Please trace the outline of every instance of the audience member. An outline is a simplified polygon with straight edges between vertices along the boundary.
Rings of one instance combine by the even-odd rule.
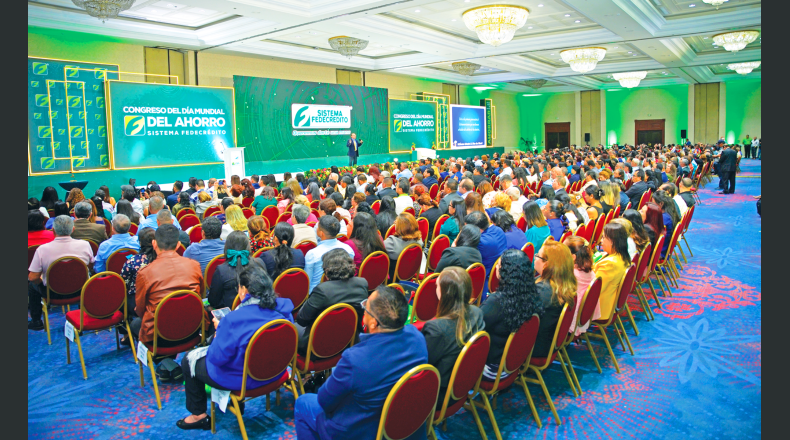
[[[59,200],[55,202],[53,210],[55,212],[46,220],[45,229],[51,230],[53,226],[55,218],[61,215],[69,215],[69,210],[68,205],[64,202]],[[132,212],[131,207],[127,202],[128,209]]]
[[[460,231],[465,224],[465,219],[467,214],[465,201],[462,197],[451,201],[448,206],[448,213],[450,217],[443,223],[440,229],[440,235],[447,235],[451,242],[454,242]]]
[[[234,231],[248,232],[247,219],[243,213],[242,209],[234,205],[227,207],[225,210],[226,221],[222,228],[222,232],[220,238],[224,240],[226,239],[228,235]]]
[[[156,253],[153,248],[153,241],[155,237],[155,231],[149,227],[148,230],[141,233],[137,238],[140,248],[139,253],[128,257],[123,266],[120,274],[126,284],[127,294],[127,312],[130,320],[136,316],[135,310],[136,298],[136,278],[138,271],[156,259]],[[129,345],[129,338],[125,338],[120,341],[122,345]]]
[[[394,199],[389,196],[382,196],[381,202],[378,214],[376,216],[376,221],[377,227],[382,237],[386,235],[387,230],[393,225],[396,217],[397,217],[396,210],[396,205]]]
[[[438,219],[442,214],[436,202],[430,198],[429,194],[423,194],[417,199],[417,203],[421,206],[422,210],[418,215],[423,218],[427,219],[429,224],[428,233],[428,237],[423,237],[428,244],[433,236],[435,224]]]
[[[97,273],[107,270],[106,263],[112,253],[120,249],[132,249],[139,252],[140,248],[138,237],[132,236],[128,233],[131,225],[129,218],[123,214],[117,214],[112,221],[112,236],[101,244],[95,257],[94,270]]]
[[[202,238],[200,242],[191,244],[185,251],[183,256],[189,259],[199,262],[200,272],[204,273],[207,264],[214,258],[224,253],[225,244],[221,238],[222,226],[218,219],[213,216],[203,220],[201,231]]]
[[[188,193],[183,191],[179,193],[177,203],[175,203],[171,206],[169,203],[171,199],[172,195],[167,197],[167,201],[173,214],[177,215],[180,210],[188,208],[194,210],[196,209],[195,205],[191,203]],[[195,210],[195,213],[201,215],[205,210],[205,208],[199,212]],[[198,203],[200,203],[200,197],[198,197]]]
[[[548,203],[543,207],[542,212],[545,218],[551,234],[555,241],[559,241],[564,233],[569,230],[568,221],[564,214],[565,211],[562,203],[556,200]]]
[[[228,307],[232,307],[237,294],[239,283],[240,274],[247,268],[252,259],[249,244],[249,238],[244,232],[238,231],[233,231],[224,242],[224,256],[226,261],[219,265],[216,269],[213,275],[207,296],[209,304],[212,308],[217,309]]]
[[[528,242],[524,233],[519,229],[516,226],[513,218],[507,210],[501,209],[495,212],[491,217],[492,223],[500,228],[504,232],[506,239],[507,249],[512,249],[521,250]]]
[[[497,226],[490,224],[487,216],[483,212],[475,211],[467,215],[465,220],[467,224],[471,224],[477,226],[481,233],[480,241],[478,248],[482,256],[482,263],[486,270],[486,276],[482,299],[484,302],[488,291],[488,280],[495,262],[507,248],[507,240],[503,230]]]
[[[650,241],[650,238],[641,216],[639,212],[633,209],[629,209],[623,213],[622,218],[629,221],[631,223],[632,231],[631,236],[636,246],[637,251],[642,252]]]
[[[424,244],[421,238],[421,234],[416,219],[409,213],[401,213],[395,220],[395,233],[391,235],[384,240],[384,246],[390,259],[390,266],[389,271],[390,279],[394,279],[395,271],[401,252],[410,244],[418,244],[421,248]]]
[[[247,223],[251,252],[253,254],[261,249],[274,247],[273,237],[268,233],[267,226],[267,220],[257,214],[247,219]]]
[[[570,302],[569,307],[574,307],[574,300],[577,294],[577,282],[574,275],[573,260],[569,248],[564,244],[554,241],[546,241],[539,252],[535,254],[534,265],[535,271],[539,276],[536,281],[537,290],[543,304],[543,312],[540,316],[540,323],[537,337],[532,353],[532,358],[544,358],[548,356],[562,309],[566,303]]]
[[[398,196],[394,199],[395,203],[395,211],[396,215],[401,214],[406,208],[413,207],[413,202],[409,194],[410,189],[408,180],[405,178],[400,178],[398,182],[396,189]]]
[[[466,269],[474,263],[482,263],[482,256],[478,248],[480,240],[480,229],[475,225],[470,224],[463,226],[450,247],[444,250],[438,263],[435,269],[436,274],[442,272],[445,268],[454,266]]]
[[[164,201],[161,197],[155,196],[149,200],[149,205],[148,209],[149,215],[139,224],[137,233],[139,234],[142,229],[149,227],[155,230],[159,227],[157,223],[157,215],[164,207]],[[177,228],[177,230],[181,231],[181,227],[177,220],[173,218],[173,226]]]
[[[578,314],[582,305],[582,300],[589,286],[596,278],[596,273],[592,270],[593,260],[593,252],[587,240],[578,236],[572,236],[565,239],[563,243],[568,247],[572,255],[573,261],[573,272],[576,278],[577,284],[574,317],[569,332],[573,332],[577,337],[588,330],[590,323],[587,323],[583,326],[577,328]],[[600,309],[600,303],[596,303],[595,309],[593,313],[592,320],[596,320],[600,318],[601,314]]]
[[[386,252],[385,246],[381,236],[379,235],[374,218],[371,214],[360,212],[354,218],[352,231],[350,236],[346,243],[354,253],[355,275],[357,274],[364,259],[372,253],[379,251]]]
[[[611,223],[604,226],[601,242],[602,249],[607,255],[593,265],[593,269],[598,277],[602,278],[602,287],[600,299],[600,305],[601,319],[608,320],[613,314],[620,286],[626,270],[631,265],[631,258],[628,252],[627,233],[623,224]]]
[[[323,273],[323,267],[321,263],[322,256],[333,249],[340,248],[347,252],[353,260],[354,255],[353,250],[346,244],[336,239],[337,235],[340,230],[340,221],[335,217],[331,215],[323,215],[317,224],[317,235],[320,240],[317,247],[307,252],[305,259],[305,270],[310,280],[310,292],[320,283]],[[333,201],[329,201],[334,205]]]
[[[76,219],[73,224],[74,230],[71,236],[75,239],[90,240],[98,245],[107,239],[106,231],[104,225],[98,225],[89,221],[89,217],[93,214],[93,208],[91,204],[86,201],[81,201],[75,205],[74,212]]]
[[[35,245],[40,245],[51,242],[55,239],[55,235],[53,231],[47,230],[45,229],[46,217],[42,215],[40,211],[36,210],[32,211],[28,211],[28,247]]]
[[[682,179],[681,180],[679,190],[679,196],[682,197],[688,208],[691,208],[696,202],[693,196],[693,180],[687,177]]]
[[[677,210],[674,202],[667,193],[662,190],[660,190],[652,194],[651,201],[661,208],[662,212],[662,217],[665,233],[665,241],[661,253],[661,258],[665,257],[671,241],[675,226],[679,224],[681,218]]]
[[[294,227],[284,222],[276,223],[272,236],[274,248],[262,253],[259,257],[263,263],[271,279],[275,281],[281,273],[290,268],[295,268],[304,269],[305,265],[305,260],[303,252],[292,247],[294,240]]]
[[[346,222],[342,219],[343,217],[338,210],[336,201],[331,198],[326,198],[319,203],[318,211],[319,215],[319,222],[314,227],[318,238],[320,239],[320,235],[318,233],[320,218],[326,216],[331,216],[337,219],[339,223],[339,229],[336,235],[338,234],[347,235],[348,233]]]

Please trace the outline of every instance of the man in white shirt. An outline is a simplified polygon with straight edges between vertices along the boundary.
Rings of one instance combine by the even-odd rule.
[[[508,175],[512,175],[513,171],[511,167],[511,161],[507,159],[506,159],[502,162],[504,162],[504,167],[502,171],[500,172],[500,176],[503,175],[507,174]]]
[[[394,199],[395,203],[395,210],[397,215],[401,214],[406,208],[411,207],[413,208],[413,201],[409,195],[410,186],[408,181],[406,178],[398,179],[398,183],[396,187],[396,191],[399,195]]]

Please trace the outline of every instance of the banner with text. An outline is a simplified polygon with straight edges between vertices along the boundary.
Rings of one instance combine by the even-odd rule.
[[[450,105],[450,118],[451,148],[486,147],[486,107],[458,105]]]
[[[437,144],[437,133],[436,126],[437,106],[436,102],[389,99],[389,124],[390,130],[389,139],[390,151],[407,151],[413,148],[435,148]]]
[[[188,165],[223,162],[225,149],[236,147],[235,137],[234,92],[232,88],[183,86],[163,84],[109,81],[108,98],[111,126],[110,130],[114,167],[119,169],[144,167]]]

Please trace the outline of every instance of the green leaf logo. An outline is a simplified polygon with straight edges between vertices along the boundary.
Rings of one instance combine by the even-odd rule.
[[[81,141],[80,143],[80,147],[84,149],[87,149],[88,147],[88,141]]]
[[[86,106],[92,106],[93,102],[92,100],[86,100],[85,103]]]
[[[79,111],[79,114],[78,112],[79,119],[85,119],[86,112],[84,111]]]
[[[99,108],[104,108],[104,98],[102,97],[97,97],[96,100],[96,107]]]
[[[395,121],[394,119],[395,132],[400,132],[402,129],[402,120],[396,119]]]
[[[33,62],[32,65],[33,74],[38,75],[47,75],[48,73],[48,64],[46,63],[37,62]]]
[[[35,105],[39,107],[48,107],[49,105],[49,96],[45,94],[36,94],[35,97]]]
[[[97,128],[99,137],[106,137],[106,127],[104,126],[98,126]]]
[[[34,119],[38,120],[41,119],[42,115],[41,113],[34,113]]]
[[[89,127],[88,131],[88,135],[92,135],[94,133],[94,129],[90,129]]]
[[[97,151],[98,150],[102,150],[104,148],[104,144],[96,144]]]
[[[101,87],[101,84],[96,84],[92,86],[94,90],[95,91],[99,91]]]
[[[70,132],[70,137],[73,138],[79,138],[83,137],[84,133],[83,127],[78,126],[76,127],[71,127]]]
[[[95,79],[105,80],[106,76],[106,69],[98,68],[94,70],[94,75]]]
[[[96,120],[100,120],[102,115],[99,113],[98,113],[94,115]]]
[[[81,106],[82,100],[82,98],[78,97],[68,97],[69,107],[73,107],[72,108]]]
[[[85,166],[85,160],[82,158],[78,158],[80,159],[73,159],[73,166],[74,168],[83,167]]]
[[[103,166],[108,166],[109,164],[107,155],[100,155],[99,157],[100,165]]]
[[[79,73],[78,67],[76,66],[66,66],[65,70],[66,76],[67,77],[78,77]]]
[[[31,81],[30,83],[32,88],[35,88],[39,87],[40,84],[39,81]]]
[[[63,105],[63,100],[61,99],[56,99],[56,105],[60,106]]]
[[[40,152],[44,151],[45,146],[43,145],[37,145],[36,148],[37,151]]]
[[[54,169],[55,163],[55,162],[54,158],[48,157],[44,157],[42,158],[41,159],[41,168],[44,169]]]
[[[58,117],[58,111],[54,111],[50,112],[50,119],[57,119]]]
[[[124,118],[125,135],[130,136],[142,136],[146,134],[145,127],[145,120],[144,116],[130,115],[126,115]]]
[[[61,144],[61,142],[53,142],[54,151],[55,150],[60,150]]]
[[[58,135],[63,136],[61,135],[65,135],[65,131],[67,130],[63,129],[58,129]]]
[[[38,129],[38,137],[41,138],[51,138],[52,134],[51,129],[49,126],[39,126]]]

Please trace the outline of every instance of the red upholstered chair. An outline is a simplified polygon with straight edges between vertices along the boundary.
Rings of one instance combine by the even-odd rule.
[[[33,246],[28,246],[28,268],[31,265],[36,251],[40,245],[31,245]]]
[[[442,254],[451,244],[448,235],[439,235],[433,239],[429,251],[427,259],[427,267],[428,271],[433,272],[437,266],[441,258]]]
[[[304,240],[300,242],[293,248],[301,250],[304,255],[306,255],[309,251],[313,249],[317,246],[314,242],[308,240]]]
[[[313,227],[318,223],[314,221],[309,221],[311,222],[306,222],[305,224],[310,227]]]
[[[388,278],[390,261],[389,257],[384,251],[375,251],[377,252],[370,253],[363,261],[360,266],[358,276],[367,280],[368,282],[368,290],[371,291],[375,290],[378,286],[386,283]]]
[[[438,289],[438,280],[439,274],[434,273],[425,278],[419,286],[414,295],[412,315],[409,323],[422,322],[432,319],[436,316],[439,300],[437,293]]]
[[[419,217],[417,220],[418,227],[420,232],[423,243],[427,244],[429,237],[429,232],[430,234],[429,227],[430,229],[429,221],[423,217]]]
[[[454,414],[463,407],[471,412],[483,439],[487,438],[475,406],[467,404],[470,391],[478,393],[480,382],[490,347],[490,338],[487,332],[481,331],[471,337],[464,347],[456,360],[440,410],[435,412],[433,422],[428,428],[429,437],[437,438],[433,427],[441,423]],[[481,396],[486,406],[490,408],[487,397],[481,393]],[[455,404],[449,405],[449,398],[457,400]],[[491,417],[492,425],[495,420]]]
[[[488,290],[489,294],[494,292],[498,289],[499,279],[498,271],[493,270],[500,263],[501,257],[497,259],[492,267],[492,270],[489,276],[488,285]]]
[[[437,184],[433,184],[430,188],[429,191],[429,195],[432,200],[436,198],[438,194],[439,190],[439,186]]]
[[[578,308],[577,320],[575,328],[582,327],[591,321],[595,310],[598,304],[600,297],[602,285],[602,279],[597,277],[588,287],[583,296],[580,304]],[[560,350],[560,355],[565,357],[567,361],[579,395],[583,394],[579,381],[575,373],[566,348],[573,341],[579,339],[573,331],[569,331],[565,341]],[[599,372],[602,373],[601,369],[591,345],[586,331],[580,335],[585,341]]]
[[[614,216],[615,218],[620,217],[621,211],[621,205],[618,204],[615,208],[614,211]]]
[[[649,282],[650,266],[652,255],[652,245],[648,242],[643,250],[639,255],[635,284],[635,290],[638,298],[643,308],[643,312],[648,320],[653,320],[655,319],[645,293],[641,286],[644,282]]]
[[[573,235],[573,231],[568,231],[564,232],[560,239],[560,243],[562,243],[564,242],[566,238],[570,237]]]
[[[283,213],[279,215],[275,224],[278,223],[282,222],[286,222],[291,218],[292,214],[293,213],[287,212],[283,212]]]
[[[105,231],[108,238],[112,236],[112,230],[113,232],[111,221],[107,219],[104,219],[104,221]]]
[[[506,343],[494,382],[482,377],[479,388],[481,393],[493,398],[492,408],[496,410],[496,399],[499,392],[506,389],[517,381],[521,384],[534,418],[540,429],[542,425],[530,393],[521,375],[521,370],[527,367],[536,341],[540,320],[536,313],[515,332],[510,335]],[[501,438],[498,428],[494,428],[497,438]],[[494,416],[490,414],[492,425],[496,426]],[[503,372],[508,376],[503,378]],[[473,402],[479,406],[478,402]]]
[[[261,216],[265,218],[270,226],[270,228],[274,227],[280,214],[279,209],[275,206],[268,206],[263,209]]]
[[[273,189],[276,197],[279,196],[280,196],[280,191],[279,193],[278,189],[275,188]]]
[[[593,247],[597,245],[600,240],[602,236],[602,232],[606,222],[606,218],[604,216],[600,216],[595,222],[595,226],[591,240],[587,240]]]
[[[99,245],[96,242],[89,239],[82,239],[87,242],[88,242],[91,248],[94,258],[97,254]]]
[[[203,218],[207,218],[211,216],[215,213],[221,213],[221,210],[219,206],[212,206],[208,208],[207,208],[204,213]]]
[[[137,234],[138,229],[138,225],[134,223],[130,223],[129,235],[134,236]]]
[[[282,272],[274,281],[273,288],[277,296],[283,298],[287,298],[292,301],[294,308],[294,317],[296,316],[299,308],[306,300],[309,294],[310,284],[310,280],[308,275],[303,269],[295,268],[291,268]]]
[[[179,223],[182,229],[182,230],[186,230],[194,226],[201,224],[200,219],[196,215],[190,214],[186,214],[188,215],[183,216]]]
[[[254,216],[255,214],[255,210],[250,208],[245,208],[242,208],[242,212],[245,218],[248,219]]]
[[[586,229],[587,229],[585,224],[580,224],[573,233],[576,236],[584,238],[586,233]]]
[[[390,226],[386,232],[385,235],[384,239],[388,238],[389,236],[394,234],[395,232],[395,226],[394,224]]]
[[[616,370],[619,375],[620,371],[619,365],[613,352],[605,330],[609,326],[615,322],[615,331],[625,351],[626,345],[620,334],[621,330],[627,341],[632,355],[633,353],[630,342],[618,314],[622,309],[633,286],[636,273],[636,267],[632,264],[627,270],[621,283],[615,308],[611,316],[606,319],[602,319],[593,321],[592,325],[596,326],[600,334],[590,332],[590,336],[601,339],[603,339],[613,361]],[[593,353],[593,357],[597,365],[597,360]]]
[[[632,185],[633,183],[633,181],[632,179],[628,179],[624,184],[624,185],[627,191]]]
[[[530,241],[523,246],[521,250],[527,255],[531,262],[532,260],[533,262],[535,253],[534,249],[534,246]]]
[[[287,205],[284,211],[285,212],[292,213],[293,211],[293,209],[294,203],[291,203]]]
[[[371,208],[373,212],[377,215],[378,215],[380,208],[381,203],[380,200],[376,200],[371,204]]]
[[[258,258],[262,255],[261,254],[269,250],[273,249],[273,247],[263,247],[265,248],[261,248],[254,252],[252,256],[254,258]]]
[[[448,220],[450,216],[448,214],[444,214],[439,217],[435,223],[434,228],[432,235],[432,240],[435,240],[440,234],[441,227],[443,226],[444,222]]]
[[[343,243],[344,243],[349,240],[349,237],[346,235],[342,234],[338,234],[336,237],[337,240]]]
[[[181,217],[182,218],[186,215],[190,214],[192,215],[196,215],[195,211],[190,208],[182,208],[184,209],[180,209],[176,215],[176,218],[179,222],[180,225],[181,221]]]
[[[406,281],[410,280],[416,276],[420,269],[423,255],[421,247],[416,243],[411,243],[402,250],[398,258],[394,274],[394,281],[397,282],[402,280]]]
[[[537,384],[541,386],[557,425],[561,424],[560,420],[553,402],[542,376],[541,372],[550,366],[555,359],[559,361],[567,380],[573,391],[574,396],[577,396],[577,392],[566,367],[565,362],[562,356],[557,356],[573,321],[574,304],[571,300],[564,305],[555,330],[547,358],[539,358],[531,357],[528,368],[524,369],[523,376],[525,381],[530,383]],[[536,378],[527,377],[525,374],[531,371],[536,375]]]
[[[469,303],[479,306],[482,298],[482,293],[484,289],[486,273],[485,268],[481,263],[474,263],[467,268],[466,271],[470,276],[472,283],[472,295]]]
[[[154,357],[176,355],[190,350],[196,346],[205,342],[205,313],[202,300],[197,293],[187,290],[179,290],[168,295],[157,305],[154,317],[154,339],[152,343],[140,342],[147,349],[146,356],[154,388],[158,409],[162,410],[161,399],[157,383],[153,360]],[[160,340],[178,342],[177,344],[166,347],[159,346]],[[143,364],[139,362],[140,380],[140,386],[144,386]]]
[[[206,266],[204,273],[204,292],[208,292],[209,288],[210,288],[213,275],[219,265],[223,264],[226,261],[225,254],[214,257]]]
[[[125,283],[119,274],[107,271],[94,275],[84,285],[81,292],[80,309],[68,312],[65,316],[66,320],[74,326],[74,341],[77,345],[84,379],[88,379],[81,345],[80,336],[84,332],[115,328],[116,348],[120,351],[120,345],[118,341],[118,329],[126,327],[127,334],[131,334],[127,320],[126,287]],[[70,353],[69,338],[66,339],[67,364],[70,364]],[[135,350],[132,345],[133,362],[137,362]]]
[[[254,200],[254,198],[250,197],[246,197],[242,199],[242,206],[246,208],[249,208],[252,204]]]
[[[527,228],[527,223],[525,217],[521,216],[520,215],[516,223],[517,228],[521,230],[522,232],[526,232]]]
[[[298,341],[298,332],[292,323],[283,319],[277,319],[269,322],[260,327],[251,338],[246,348],[241,390],[231,390],[228,408],[236,417],[244,440],[248,439],[239,404],[263,395],[267,396],[266,402],[267,412],[270,408],[268,396],[271,392],[277,391],[277,402],[279,406],[279,390],[284,387],[293,393],[295,399],[299,396],[295,380],[295,363]],[[259,381],[274,380],[266,385],[251,389],[247,388],[247,378]],[[216,433],[214,402],[211,401],[211,427],[212,433]],[[290,373],[287,367],[291,367]]]
[[[388,285],[387,286],[395,289],[401,292],[405,297],[406,293],[404,287],[397,283],[392,283]]]
[[[610,210],[605,217],[606,219],[605,225],[609,223],[614,217],[615,212],[614,209],[610,209]]]
[[[179,256],[183,256],[184,253],[186,249],[181,242],[178,242],[175,250]]]
[[[313,209],[317,210],[318,206],[319,208],[320,200],[314,200],[310,202],[310,208]]]
[[[643,193],[640,199],[640,202],[638,207],[637,210],[640,210],[649,202],[652,195],[652,191],[649,189]]]
[[[202,233],[202,226],[200,225],[196,225],[191,228],[190,229],[188,233],[190,239],[190,243],[198,243],[203,240]]]
[[[440,375],[436,368],[428,364],[424,364],[415,367],[405,374],[392,388],[384,404],[376,438],[376,440],[401,440],[407,438],[415,432],[427,421],[433,418],[440,387]]]
[[[500,181],[497,179],[498,180],[494,180],[493,187],[494,191],[499,190],[500,185]]]
[[[115,251],[111,254],[107,260],[106,265],[107,272],[108,271],[116,273],[120,275],[122,268],[126,261],[128,257],[138,254],[138,251],[128,248],[122,248]]]
[[[675,229],[672,234],[670,241],[665,257],[662,259],[659,251],[658,272],[665,277],[665,283],[667,278],[673,283],[676,288],[679,288],[678,281],[680,277],[679,271],[683,269],[680,259],[676,254],[675,251],[680,236],[682,231],[682,221]],[[671,296],[673,296],[668,284],[667,286]]]
[[[69,298],[63,298],[62,295],[69,295],[81,291],[84,285],[90,277],[88,266],[81,259],[74,257],[63,257],[56,260],[50,264],[45,273],[46,279],[46,297],[42,297],[44,323],[47,332],[48,342],[51,346],[51,337],[48,318],[48,309],[49,305],[65,305],[70,312],[70,304],[79,304],[81,299],[80,296]]]
[[[413,207],[406,207],[403,212],[406,213],[408,213],[416,217],[416,215],[415,211]]]
[[[359,321],[358,315],[353,307],[347,304],[337,304],[330,307],[320,314],[311,328],[309,338],[307,350],[305,356],[297,354],[296,365],[297,376],[300,386],[300,391],[304,394],[303,384],[301,378],[310,373],[327,370],[336,366],[345,348],[353,345],[357,332],[357,328]]]

